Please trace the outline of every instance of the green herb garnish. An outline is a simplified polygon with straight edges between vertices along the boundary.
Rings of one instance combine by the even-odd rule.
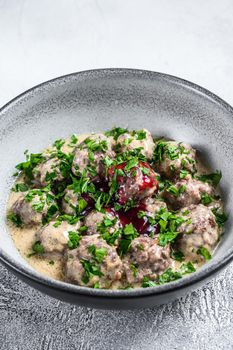
[[[198,176],[198,178],[200,181],[212,183],[215,186],[217,186],[220,181],[222,177],[222,175],[221,171],[217,171],[214,173],[206,174]]]
[[[211,255],[207,248],[206,248],[202,246],[203,247],[201,247],[197,250],[197,254],[203,256],[206,261],[209,261],[211,259]]]

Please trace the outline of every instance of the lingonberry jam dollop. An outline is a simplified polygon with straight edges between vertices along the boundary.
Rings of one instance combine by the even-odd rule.
[[[158,190],[158,182],[156,178],[156,174],[147,162],[138,161],[136,165],[132,166],[131,167],[130,163],[124,162],[120,164],[112,166],[108,171],[110,182],[110,184],[113,184],[115,180],[117,187],[116,194],[116,198],[121,205],[125,205],[128,201],[133,200],[139,200],[146,197],[150,196],[152,193],[156,193]]]

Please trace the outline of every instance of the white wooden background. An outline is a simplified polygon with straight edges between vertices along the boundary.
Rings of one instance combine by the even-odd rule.
[[[112,67],[140,68],[159,71],[179,76],[199,84],[211,90],[233,105],[233,0],[142,0],[0,0],[0,105],[4,104],[21,92],[43,81],[71,72],[95,68]],[[201,289],[171,304],[147,310],[117,312],[88,309],[71,306],[42,295],[20,282],[0,266],[0,350],[24,350],[39,349],[43,350],[98,349],[139,349],[233,349],[233,274],[231,265],[212,282]]]

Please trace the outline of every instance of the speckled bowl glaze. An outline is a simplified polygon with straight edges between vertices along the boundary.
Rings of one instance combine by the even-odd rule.
[[[102,69],[71,74],[47,82],[33,88],[14,99],[0,110],[0,189],[1,193],[0,202],[1,213],[0,220],[0,254],[1,262],[20,278],[37,289],[54,297],[72,303],[99,308],[126,309],[147,307],[167,302],[198,287],[212,277],[233,258],[233,235],[231,214],[226,227],[226,231],[219,247],[212,260],[205,265],[201,270],[178,281],[152,288],[131,290],[116,290],[118,291],[90,289],[53,280],[41,275],[31,268],[15,248],[6,225],[5,215],[7,198],[13,181],[14,165],[24,159],[23,152],[27,149],[37,153],[55,139],[65,137],[75,132],[78,134],[109,129],[115,125],[126,126],[137,129],[147,128],[155,135],[163,135],[170,138],[190,143],[201,152],[213,169],[221,169],[223,174],[222,187],[226,204],[226,210],[229,214],[233,204],[232,184],[233,164],[233,109],[226,103],[205,89],[178,78],[155,72],[127,69]]]

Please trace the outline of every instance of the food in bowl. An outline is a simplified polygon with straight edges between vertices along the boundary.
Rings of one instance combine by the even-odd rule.
[[[154,139],[147,129],[129,131],[120,127],[116,127],[104,133],[93,133],[89,135],[73,135],[65,140],[59,139],[41,153],[35,154],[26,153],[26,161],[17,165],[17,178],[10,195],[7,216],[11,234],[16,246],[25,259],[39,272],[52,278],[87,287],[109,289],[145,288],[173,281],[194,272],[210,259],[220,240],[226,218],[218,185],[221,178],[221,171],[209,172],[207,166],[202,162],[195,149],[186,143],[158,138]]]

